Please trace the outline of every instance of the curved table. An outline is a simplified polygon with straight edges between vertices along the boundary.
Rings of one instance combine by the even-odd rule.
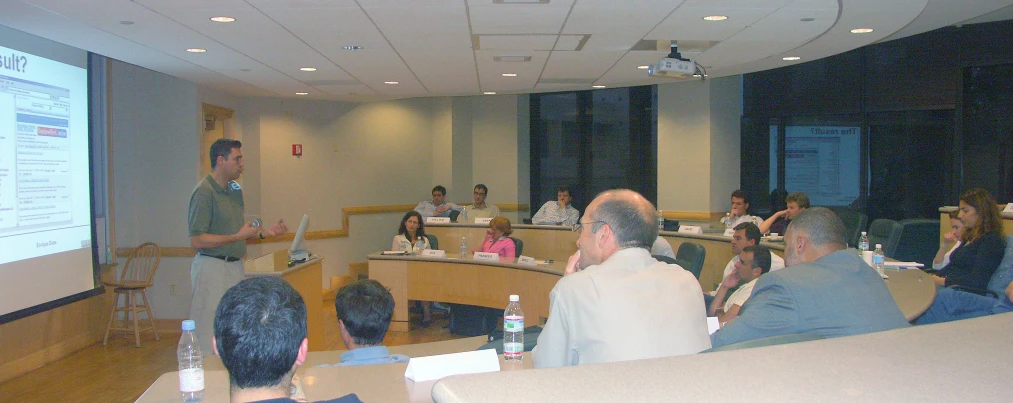
[[[885,273],[889,278],[884,281],[907,321],[913,321],[923,314],[931,305],[936,297],[937,287],[928,274],[922,270],[911,269],[907,270],[886,270]]]
[[[408,300],[438,301],[498,308],[505,308],[510,294],[517,294],[530,324],[540,324],[549,313],[549,293],[563,273],[565,261],[545,265],[529,266],[512,263],[454,258],[436,258],[416,256],[388,256],[376,253],[369,255],[369,277],[389,288],[395,300],[395,309],[390,331],[409,331]]]

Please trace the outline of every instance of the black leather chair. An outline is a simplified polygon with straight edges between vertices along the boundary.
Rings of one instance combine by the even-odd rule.
[[[868,231],[868,235],[870,243],[870,250],[874,250],[876,244],[881,244],[883,248],[884,256],[892,258],[896,255],[897,246],[901,236],[903,228],[899,222],[889,219],[876,219],[871,224]]]
[[[906,219],[899,222],[902,227],[902,232],[895,253],[892,257],[900,261],[912,261],[920,263],[930,268],[939,245],[940,233],[940,221],[937,219]]]
[[[523,241],[517,238],[513,237],[507,237],[510,239],[514,242],[515,246],[515,258],[521,256],[523,249]]]
[[[831,209],[840,217],[846,228],[848,246],[857,247],[862,231],[866,231],[866,227],[868,223],[868,216],[863,213],[844,207],[832,207]]]
[[[435,235],[430,234],[426,234],[427,237],[429,241],[430,249],[435,250],[439,250],[439,246],[438,239]]]
[[[687,241],[682,243],[679,247],[676,254],[676,260],[688,262],[689,266],[683,266],[683,268],[693,273],[696,278],[699,279],[705,259],[706,251],[702,245]]]
[[[460,212],[455,210],[452,210],[449,215],[451,222],[455,222],[456,223],[460,214]]]
[[[532,220],[529,218],[523,218],[522,221],[523,224],[532,224]]]

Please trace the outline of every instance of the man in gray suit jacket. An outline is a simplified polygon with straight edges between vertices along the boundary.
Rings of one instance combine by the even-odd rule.
[[[750,298],[741,309],[738,318],[712,335],[712,342],[715,347],[752,339],[780,335],[800,333],[818,334],[828,338],[868,333],[909,326],[881,277],[859,257],[856,251],[846,247],[846,232],[842,221],[830,209],[815,207],[806,210],[795,218],[787,229],[785,255],[786,269],[765,274],[758,279]]]

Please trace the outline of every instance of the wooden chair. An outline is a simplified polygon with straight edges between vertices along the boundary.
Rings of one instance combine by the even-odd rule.
[[[140,348],[140,331],[151,329],[157,341],[159,337],[153,321],[154,319],[145,292],[147,288],[152,286],[152,280],[160,260],[160,248],[156,243],[146,242],[137,247],[128,259],[122,272],[119,281],[103,281],[105,286],[112,287],[115,294],[112,304],[111,313],[103,341],[103,346],[107,344],[110,330],[134,331],[136,347]],[[120,311],[125,312],[124,321],[132,321],[132,327],[112,327]],[[137,315],[140,311],[146,313],[150,327],[139,328]],[[124,295],[126,299],[125,304],[121,309],[119,305],[120,295]],[[138,294],[143,301],[143,305],[137,305],[137,299]]]

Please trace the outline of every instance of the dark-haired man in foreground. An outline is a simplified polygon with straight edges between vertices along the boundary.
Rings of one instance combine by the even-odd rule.
[[[213,348],[230,375],[230,402],[235,403],[253,402],[292,403],[297,402],[290,398],[293,377],[297,369],[305,360],[308,348],[307,329],[307,312],[305,302],[293,287],[279,277],[261,276],[243,280],[225,292],[218,306],[214,320]],[[352,394],[323,403],[346,403],[361,402],[356,395]]]
[[[340,366],[349,366],[409,362],[409,357],[399,354],[392,355],[382,343],[392,319],[395,302],[389,290],[376,280],[366,279],[354,282],[343,287],[336,293],[335,306],[342,339],[349,351],[340,356]]]

